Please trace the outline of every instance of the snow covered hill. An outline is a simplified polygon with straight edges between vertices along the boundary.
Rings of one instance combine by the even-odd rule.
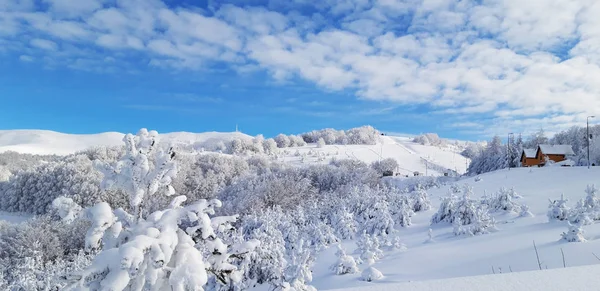
[[[434,243],[427,243],[430,219],[439,206],[439,198],[446,196],[450,186],[428,190],[433,206],[432,210],[417,213],[412,219],[413,225],[399,230],[399,234],[409,249],[405,251],[386,251],[382,260],[375,263],[374,267],[381,271],[385,277],[382,281],[371,283],[360,281],[360,274],[336,276],[327,268],[335,262],[334,247],[324,252],[318,260],[313,283],[320,290],[347,288],[355,290],[500,290],[495,284],[504,277],[482,277],[471,279],[460,279],[426,283],[411,283],[395,285],[387,285],[391,283],[428,280],[503,273],[530,271],[539,269],[533,242],[537,245],[541,263],[543,269],[563,268],[561,249],[564,253],[566,267],[600,264],[595,255],[600,255],[600,223],[584,226],[586,242],[567,242],[561,239],[561,233],[568,231],[566,222],[549,222],[547,216],[549,200],[559,199],[562,193],[569,199],[568,206],[574,208],[578,200],[586,197],[585,189],[588,184],[600,184],[600,166],[589,170],[584,167],[551,167],[547,168],[522,168],[492,172],[459,181],[460,185],[467,183],[474,188],[474,198],[493,193],[502,187],[512,188],[523,197],[514,201],[529,206],[534,217],[519,217],[518,213],[505,214],[496,213],[498,232],[470,237],[457,237],[453,233],[451,224],[433,225]],[[558,290],[554,288],[530,289],[532,282],[526,281],[521,285],[501,285],[501,290]],[[538,280],[553,277],[542,273],[528,273]],[[506,279],[516,284],[528,275],[520,275]],[[353,250],[357,245],[353,242],[343,242],[347,250]],[[591,290],[566,287],[560,290]],[[543,286],[567,286],[555,280],[558,285],[538,285]],[[590,278],[585,278],[590,285],[580,286],[594,286]],[[480,284],[466,288],[469,282]],[[579,280],[569,277],[570,281]],[[357,287],[377,286],[372,288]]]
[[[447,169],[463,174],[470,160],[460,155],[462,149],[452,144],[441,146],[427,146],[412,142],[412,137],[382,136],[379,145],[326,145],[319,149],[314,143],[303,147],[296,147],[281,149],[281,159],[294,164],[311,163],[328,163],[332,158],[342,159],[347,158],[360,160],[369,163],[384,158],[394,158],[399,164],[398,173],[404,175],[413,175],[413,172],[417,171],[423,174],[439,176],[448,171]],[[14,151],[22,153],[68,155],[95,146],[114,146],[122,144],[123,133],[111,132],[95,134],[66,134],[52,131],[38,130],[5,130],[0,132],[0,152],[9,151]],[[198,149],[222,142],[226,144],[235,139],[244,139],[249,140],[253,137],[237,132],[224,133],[218,132],[192,133],[187,132],[161,133],[161,142],[170,142],[181,145],[194,145]]]
[[[67,155],[96,146],[112,146],[123,145],[122,141],[124,134],[116,132],[110,132],[94,134],[68,134],[44,130],[0,130],[0,152],[9,151],[13,151],[21,153]],[[160,135],[163,142],[171,142],[185,144],[205,143],[228,142],[236,138],[251,139],[250,136],[237,132],[226,133],[216,132],[195,133],[183,132],[173,132]]]
[[[328,163],[332,158],[341,159],[356,159],[369,163],[380,159],[391,158],[395,159],[399,164],[398,173],[402,175],[408,175],[412,176],[415,171],[432,176],[438,176],[443,175],[446,169],[452,170],[461,174],[465,173],[470,160],[460,155],[462,149],[451,144],[440,146],[433,146],[423,145],[413,142],[411,137],[382,136],[380,142],[376,145],[327,145],[320,148],[313,144],[301,147],[288,148],[284,150],[285,155],[283,160],[289,162],[298,164],[305,163]]]

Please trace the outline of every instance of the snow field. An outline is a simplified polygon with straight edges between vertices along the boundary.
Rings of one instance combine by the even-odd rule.
[[[561,240],[561,233],[568,231],[566,222],[548,222],[547,214],[549,199],[559,199],[562,192],[569,200],[568,205],[573,208],[577,200],[586,197],[585,191],[587,184],[600,183],[600,168],[568,167],[552,167],[548,168],[523,168],[504,170],[483,174],[477,183],[475,177],[462,180],[457,184],[470,184],[474,189],[474,198],[493,193],[502,187],[513,187],[522,198],[513,201],[528,205],[535,217],[519,217],[518,213],[496,213],[498,232],[468,237],[454,235],[450,224],[437,224],[432,226],[434,242],[427,244],[430,217],[436,212],[440,197],[446,196],[449,186],[428,190],[434,208],[425,212],[418,212],[412,219],[413,225],[407,228],[400,228],[398,234],[407,247],[407,251],[385,251],[383,259],[372,265],[383,273],[385,279],[375,282],[360,281],[360,273],[337,276],[326,268],[335,261],[334,248],[327,249],[319,258],[313,271],[315,275],[313,285],[320,290],[344,288],[348,290],[364,290],[358,287],[376,286],[363,289],[365,290],[432,290],[559,290],[542,286],[566,286],[561,282],[551,283],[533,288],[529,287],[542,279],[522,280],[528,276],[517,275],[508,281],[513,285],[494,285],[506,278],[489,276],[443,281],[387,285],[391,283],[427,280],[502,273],[530,271],[539,269],[533,242],[537,245],[541,263],[543,269],[563,268],[561,249],[564,253],[566,267],[599,264],[598,260],[593,254],[600,255],[600,224],[583,226],[587,242],[571,243]],[[345,241],[344,245],[349,255],[357,247],[353,241]],[[525,273],[547,279],[545,273],[530,273]],[[582,286],[597,279],[586,278]],[[368,266],[359,264],[360,272]],[[587,290],[578,288],[566,288],[570,290]]]

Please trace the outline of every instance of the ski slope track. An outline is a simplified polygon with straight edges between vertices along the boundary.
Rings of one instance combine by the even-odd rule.
[[[380,282],[365,282],[360,280],[360,273],[338,276],[328,269],[335,261],[335,248],[329,248],[321,254],[316,264],[313,285],[320,290],[336,289],[357,291],[400,290],[554,290],[600,290],[599,283],[600,261],[594,255],[600,256],[600,223],[583,226],[586,242],[568,242],[561,239],[561,234],[567,231],[567,223],[560,221],[549,222],[547,215],[549,199],[559,199],[562,193],[569,199],[568,206],[574,208],[578,200],[586,197],[585,189],[588,184],[600,185],[600,167],[549,167],[545,168],[527,168],[505,169],[460,180],[459,185],[467,184],[473,187],[475,199],[493,193],[502,187],[513,188],[522,197],[514,201],[529,206],[534,217],[519,217],[518,213],[494,212],[498,230],[488,234],[473,236],[455,236],[449,223],[430,226],[430,219],[439,206],[439,198],[447,196],[450,186],[427,190],[434,208],[414,215],[412,225],[406,228],[398,228],[398,234],[407,247],[407,251],[384,251],[384,258],[373,265],[385,276]],[[350,255],[356,247],[355,241],[346,241],[342,243]],[[534,240],[538,250],[543,271],[540,272],[533,244]],[[433,230],[434,242],[427,242],[429,227]],[[561,249],[565,257],[564,268]],[[359,265],[361,272],[366,265]]]

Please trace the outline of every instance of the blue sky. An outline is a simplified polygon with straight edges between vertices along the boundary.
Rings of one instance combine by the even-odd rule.
[[[237,123],[243,132],[271,136],[280,133],[296,133],[328,127],[343,129],[369,124],[381,130],[407,133],[438,132],[441,136],[474,140],[508,132],[529,133],[543,127],[548,133],[583,123],[587,115],[600,113],[600,22],[594,13],[600,12],[600,4],[587,1],[519,1],[381,0],[305,1],[198,1],[122,0],[0,0],[0,129],[46,129],[74,133],[90,133],[108,131],[134,132],[142,126],[160,131],[232,131]]]

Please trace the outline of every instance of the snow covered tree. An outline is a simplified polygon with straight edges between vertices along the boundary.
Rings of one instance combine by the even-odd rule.
[[[584,232],[582,226],[577,224],[572,224],[568,222],[568,231],[561,234],[562,239],[563,239],[569,242],[585,242],[586,240],[584,236],[583,235]]]
[[[598,197],[599,189],[593,184],[591,185],[587,185],[585,192],[587,193],[586,197],[584,201],[583,207],[589,209],[595,209],[595,210],[600,208],[600,197]]]
[[[545,132],[541,127],[540,130],[530,136],[524,144],[525,148],[536,148],[541,144],[547,144],[550,142],[545,134]]]
[[[496,211],[501,210],[507,212],[516,212],[521,209],[521,205],[512,200],[519,197],[513,189],[508,189],[504,187],[501,187],[498,192],[497,192],[492,196],[486,199],[485,203],[491,210]]]
[[[325,140],[323,138],[319,138],[316,143],[318,148],[323,148],[326,144]]]
[[[506,146],[502,145],[502,139],[498,136],[494,136],[492,140],[488,143],[486,148],[481,154],[473,158],[469,166],[468,171],[469,175],[476,175],[488,172],[493,171],[507,167],[508,163],[506,150]]]
[[[9,179],[12,175],[12,174],[8,169],[8,168],[2,165],[0,165],[0,182],[4,182],[9,180]]]
[[[391,158],[387,158],[379,161],[374,161],[376,162],[371,163],[371,168],[372,168],[380,175],[392,174],[396,171],[398,167],[398,163],[395,159]]]
[[[469,212],[472,211],[468,216],[471,222],[469,224],[465,224],[463,220],[459,219],[455,219],[453,224],[454,228],[454,235],[462,235],[464,234],[472,236],[473,235],[484,234],[497,230],[495,223],[495,219],[491,217],[488,211],[487,207],[483,206],[472,208],[467,208]]]
[[[289,137],[283,134],[278,134],[274,139],[276,143],[278,148],[286,148],[290,146],[290,141]]]
[[[519,215],[521,217],[532,217],[534,216],[530,210],[529,206],[523,204],[521,207]]]
[[[457,202],[457,198],[451,190],[449,192],[447,197],[442,197],[440,205],[436,213],[432,216],[431,220],[431,224],[435,224],[444,222],[449,223],[453,223],[454,216],[455,206]]]
[[[357,232],[358,227],[353,215],[345,206],[341,205],[330,211],[329,222],[331,226],[335,232],[336,236],[342,239],[353,239]]]
[[[114,165],[104,163],[97,166],[106,174],[103,183],[107,186],[116,186],[127,191],[134,214],[130,214],[121,208],[114,210],[104,202],[86,210],[86,215],[92,224],[86,236],[86,250],[100,250],[90,266],[84,270],[67,276],[70,290],[96,290],[100,288],[108,290],[162,290],[166,288],[173,290],[201,290],[210,278],[226,286],[239,281],[244,273],[233,264],[231,260],[250,254],[260,243],[254,240],[228,246],[218,235],[223,233],[223,229],[231,229],[236,216],[209,218],[222,203],[218,200],[201,200],[186,206],[181,206],[186,200],[186,196],[178,196],[173,199],[168,209],[157,211],[147,216],[143,216],[142,207],[145,199],[158,191],[159,187],[170,189],[165,194],[173,194],[171,183],[176,167],[172,150],[165,152],[156,148],[158,135],[155,131],[149,132],[143,129],[135,136],[125,135],[126,153],[125,157]]]
[[[380,247],[380,243],[378,238],[363,231],[362,235],[359,238],[356,242],[357,246],[357,250],[360,254],[360,259],[365,262],[369,265],[373,264],[378,260],[380,260],[383,256],[383,252]]]
[[[105,175],[101,185],[103,189],[117,188],[129,194],[129,203],[134,215],[137,219],[141,219],[143,214],[143,202],[146,197],[153,195],[158,192],[161,188],[165,188],[168,196],[174,194],[174,190],[171,183],[177,172],[176,164],[174,160],[175,154],[172,147],[165,151],[158,145],[158,133],[155,131],[149,131],[146,129],[141,129],[136,136],[129,134],[125,135],[124,140],[126,153],[122,159],[115,163],[109,163],[101,161],[96,161],[96,167]]]
[[[273,154],[277,153],[277,144],[273,138],[271,138],[264,140],[263,143],[264,152],[269,155],[273,155]]]
[[[418,189],[412,193],[412,197],[413,207],[414,212],[425,211],[431,209],[431,202],[428,197],[426,190],[422,188]]]
[[[427,243],[431,243],[435,242],[435,240],[433,236],[433,230],[430,228],[428,231],[428,237],[426,241],[424,242]]]
[[[567,205],[568,199],[564,198],[564,194],[561,194],[561,198],[558,200],[551,200],[549,199],[550,204],[549,205],[547,215],[550,221],[554,220],[558,220],[562,221],[567,219],[569,217],[569,213],[570,209]]]
[[[336,253],[337,261],[331,266],[331,270],[333,270],[336,275],[353,274],[359,271],[357,264],[355,260],[352,256],[347,255],[345,251],[342,246],[338,243]]]

